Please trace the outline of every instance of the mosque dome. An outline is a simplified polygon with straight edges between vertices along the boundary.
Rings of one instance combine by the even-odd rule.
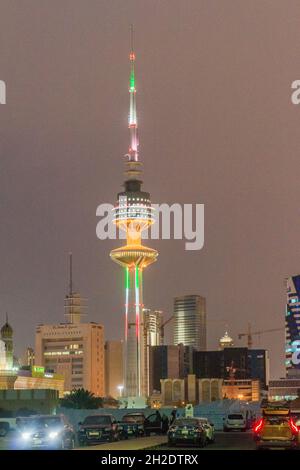
[[[13,330],[11,326],[8,322],[7,319],[5,323],[2,327],[0,331],[1,331],[1,337],[12,337],[13,333]]]

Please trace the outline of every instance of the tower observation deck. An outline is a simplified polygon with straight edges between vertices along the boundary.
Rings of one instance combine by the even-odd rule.
[[[143,272],[146,267],[156,261],[158,254],[156,250],[142,245],[142,232],[148,228],[154,222],[153,211],[149,193],[142,191],[141,171],[142,165],[138,158],[138,138],[137,127],[135,69],[135,56],[132,43],[130,57],[131,66],[129,87],[130,101],[129,121],[130,143],[126,164],[124,190],[117,195],[118,200],[114,210],[114,223],[126,233],[126,245],[112,250],[110,254],[111,259],[123,267],[125,275],[125,305],[124,314],[125,318],[124,359],[124,397],[146,397],[146,386],[144,374],[145,368],[143,328]]]

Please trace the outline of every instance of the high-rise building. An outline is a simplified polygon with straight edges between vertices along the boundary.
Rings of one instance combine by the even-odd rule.
[[[285,348],[285,359],[286,373],[287,377],[291,377],[300,378],[300,275],[297,275],[286,278],[286,291],[287,299],[286,303],[285,322],[286,343]]]
[[[174,299],[174,345],[181,344],[194,347],[197,350],[206,350],[206,299],[199,295],[185,295]]]
[[[150,347],[149,362],[149,389],[151,394],[155,391],[160,391],[160,380],[169,378],[174,379],[182,379],[192,372],[192,364],[189,362],[191,358],[191,351],[190,347],[186,347],[182,344],[178,345],[168,345],[154,346]]]
[[[151,347],[150,352],[150,381],[149,385],[150,389],[150,393],[160,390],[160,380],[168,378],[181,378],[180,363],[180,354],[178,346],[170,345],[165,345],[161,346],[157,346]]]
[[[124,379],[123,374],[123,365],[124,361],[123,350],[123,341],[115,341],[111,340],[105,342],[105,379],[106,397],[110,396],[116,399],[122,396],[124,387],[123,382]]]
[[[143,308],[143,318],[144,328],[145,344],[149,346],[157,346],[161,345],[162,341],[162,336],[161,332],[163,323],[163,315],[162,311],[158,310],[154,310]]]
[[[142,312],[143,304],[143,273],[146,268],[155,261],[158,255],[157,251],[142,245],[142,232],[148,228],[154,221],[149,192],[142,191],[141,170],[141,164],[139,160],[138,145],[136,102],[135,59],[135,54],[132,45],[130,55],[130,62],[131,68],[129,86],[130,101],[129,120],[130,143],[126,165],[124,191],[118,194],[118,201],[114,211],[114,224],[126,233],[126,245],[111,251],[110,256],[114,261],[123,267],[125,275],[125,306],[124,311],[125,317],[124,360],[124,397],[145,397],[147,393],[147,384],[145,378],[145,355]]]
[[[44,367],[48,371],[63,375],[65,379],[65,391],[69,391],[80,388],[84,388],[99,396],[105,396],[104,357],[104,329],[102,325],[93,322],[89,323],[80,323],[82,311],[82,299],[78,293],[73,292],[72,279],[72,258],[70,255],[70,286],[68,294],[65,301],[65,313],[68,323],[39,325],[36,329],[35,350],[35,365]]]
[[[158,310],[153,310],[144,308],[143,311],[144,338],[144,353],[145,375],[145,385],[147,393],[147,396],[150,396],[151,391],[150,390],[149,376],[150,364],[150,348],[153,346],[160,346],[162,343],[162,334],[163,318],[162,311]]]
[[[252,379],[254,380],[259,379],[262,387],[265,388],[268,386],[269,378],[269,362],[268,351],[261,349],[253,349],[229,347],[222,350],[214,351],[194,351],[193,360],[193,370],[198,378],[221,378],[225,380],[234,379],[239,380]]]

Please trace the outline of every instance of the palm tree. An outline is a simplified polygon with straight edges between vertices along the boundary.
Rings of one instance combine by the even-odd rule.
[[[101,397],[97,397],[91,392],[82,388],[71,391],[71,393],[60,400],[60,405],[65,408],[82,409],[97,409],[103,407],[103,400]]]

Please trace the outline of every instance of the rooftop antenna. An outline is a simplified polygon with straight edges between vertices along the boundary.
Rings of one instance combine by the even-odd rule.
[[[70,252],[69,255],[69,295],[71,296],[73,292],[73,269],[72,256],[72,252]]]

